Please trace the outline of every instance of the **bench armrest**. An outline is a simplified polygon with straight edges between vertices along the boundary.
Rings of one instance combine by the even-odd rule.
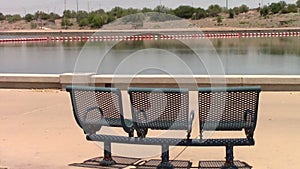
[[[129,138],[130,137],[133,137],[134,135],[133,121],[129,119],[124,119],[126,118],[122,117],[121,120],[123,130],[127,133],[128,133]]]
[[[136,130],[138,137],[145,138],[148,132],[148,128],[141,128],[137,126],[137,121],[136,116],[132,116],[134,117],[133,122],[134,129]],[[145,121],[147,121],[147,117],[145,111],[141,110],[138,111],[134,113],[138,114],[142,114],[143,117]]]
[[[247,124],[251,123],[250,127],[247,126],[244,128],[246,136],[249,139],[253,139],[254,133],[254,124],[255,120],[253,116],[254,116],[254,112],[248,109],[245,111],[244,118],[245,124]]]
[[[81,124],[83,128],[85,134],[93,134],[100,130],[101,128],[101,120],[103,117],[103,113],[102,109],[97,106],[93,106],[86,109],[86,115],[85,113],[83,124]],[[94,112],[98,114],[91,114],[89,113],[93,113]],[[99,117],[99,119],[94,118],[96,117]]]
[[[187,133],[188,131],[187,138],[188,139],[190,139],[190,134],[192,130],[192,126],[194,118],[194,111],[193,109],[190,113],[188,121],[188,129]]]

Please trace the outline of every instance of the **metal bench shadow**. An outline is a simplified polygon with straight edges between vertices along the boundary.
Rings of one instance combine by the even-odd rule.
[[[174,168],[173,164],[169,161],[169,146],[192,146],[196,147],[203,146],[226,146],[226,160],[220,168],[240,168],[234,163],[233,152],[233,146],[250,146],[255,144],[253,136],[257,120],[257,115],[260,87],[201,88],[198,90],[200,138],[190,139],[190,133],[192,129],[193,112],[189,113],[189,101],[188,90],[184,89],[140,88],[128,88],[132,110],[132,121],[124,119],[122,108],[121,94],[119,90],[114,88],[74,87],[68,85],[67,90],[71,95],[74,113],[76,121],[86,134],[86,140],[104,142],[104,158],[99,165],[114,165],[115,163],[111,155],[111,143],[135,144],[148,145],[160,145],[162,149],[161,161],[156,168]],[[147,136],[148,129],[157,130],[187,130],[187,135],[183,138],[160,138]],[[245,137],[239,138],[205,138],[205,131],[241,131],[243,129],[245,133]],[[96,131],[100,129],[102,125],[117,127],[123,127],[124,131],[128,133],[129,137],[103,134],[97,134]],[[104,92],[114,96],[117,100],[112,101],[111,98],[103,97],[99,94]],[[102,102],[111,105],[104,114]],[[110,117],[110,111],[117,112],[118,115]],[[133,128],[137,133],[138,137],[133,137]],[[85,120],[89,117],[93,120]],[[111,121],[116,122],[111,125]],[[90,115],[91,111],[95,113]],[[115,110],[117,106],[118,111]],[[80,108],[81,113],[78,112]]]
[[[224,163],[224,161],[199,161],[198,166],[197,168],[200,169],[219,169],[223,167]],[[235,160],[234,162],[235,166],[239,169],[252,169],[252,166],[251,166],[245,162],[239,161],[240,160]]]
[[[68,165],[70,166],[86,168],[93,168],[110,169],[116,169],[124,168],[132,166],[138,165],[138,163],[142,160],[139,158],[133,158],[117,156],[113,156],[115,163],[114,165],[107,166],[103,166],[99,165],[100,163],[103,159],[103,157],[97,157],[90,159],[83,161],[85,162],[79,163],[74,163]]]

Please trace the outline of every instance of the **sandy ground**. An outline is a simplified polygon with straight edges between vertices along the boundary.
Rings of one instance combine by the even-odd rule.
[[[91,142],[86,141],[83,133],[74,120],[72,113],[70,98],[67,92],[52,90],[41,91],[33,90],[16,90],[0,89],[0,168],[17,169],[54,169],[77,168],[68,165],[74,163],[81,163],[86,160],[102,155],[102,148]],[[300,92],[262,92],[260,101],[258,125],[255,133],[256,145],[249,147],[235,147],[235,159],[243,161],[257,169],[276,169],[282,168],[297,169],[300,165],[300,134],[299,136],[300,128]],[[191,160],[193,165],[197,165],[198,161],[213,160],[224,160],[224,147],[192,147],[185,150],[178,158],[178,160]],[[176,149],[172,149],[171,154],[171,158],[177,155],[180,150]],[[159,158],[160,151],[158,148],[157,154],[154,158]],[[123,149],[128,148],[124,144]]]

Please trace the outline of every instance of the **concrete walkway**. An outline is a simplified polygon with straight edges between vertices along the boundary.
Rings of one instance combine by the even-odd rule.
[[[70,98],[67,92],[52,90],[15,90],[1,89],[0,95],[0,169],[4,168],[13,169],[52,169],[79,168],[69,164],[80,163],[92,158],[102,156],[102,148],[97,144],[86,141],[82,130],[77,126],[72,113]],[[260,101],[258,125],[255,133],[256,145],[249,147],[235,147],[235,159],[245,162],[256,169],[277,169],[281,168],[298,169],[300,166],[300,133],[300,92],[262,92]],[[216,161],[224,160],[224,156],[225,152],[223,147],[192,147],[185,150],[182,154],[178,156],[177,160],[189,160],[193,162],[193,166],[197,166],[199,161]],[[171,150],[171,159],[176,156],[181,152],[182,148],[175,148]],[[160,159],[160,147],[155,153],[145,159]],[[127,145],[123,145],[124,151],[131,151]],[[139,154],[143,154],[145,146],[141,146]],[[196,129],[198,125],[194,125]]]

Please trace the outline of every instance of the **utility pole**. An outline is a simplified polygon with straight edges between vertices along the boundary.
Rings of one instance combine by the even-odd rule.
[[[228,0],[226,0],[226,8],[228,11]]]
[[[24,16],[27,14],[26,9],[23,7],[24,12]]]
[[[77,15],[79,10],[78,0],[76,0],[77,9],[76,13],[77,11]]]
[[[65,17],[66,11],[66,0],[64,0],[64,25],[65,29],[67,29],[66,20],[66,15]]]
[[[66,11],[66,0],[64,0],[64,11]]]

